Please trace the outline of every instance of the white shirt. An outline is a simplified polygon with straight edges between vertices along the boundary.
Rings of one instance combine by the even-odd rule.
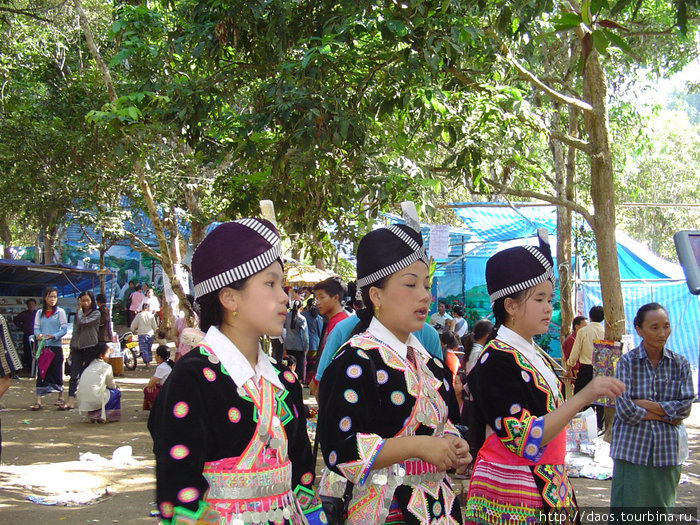
[[[430,316],[429,324],[435,328],[435,325],[440,324],[442,328],[436,329],[441,335],[445,329],[446,323],[448,320],[452,320],[452,318],[448,313],[441,314],[438,311]]]
[[[157,323],[153,314],[149,310],[144,310],[136,315],[130,326],[131,331],[140,336],[143,335],[153,336],[158,329]]]
[[[254,369],[249,361],[233,343],[215,326],[210,326],[202,342],[212,349],[213,353],[218,357],[224,367],[238,387],[243,386],[247,380],[254,378],[256,382],[261,376],[281,390],[285,390],[268,356],[263,352],[262,347],[258,344],[258,358]]]
[[[466,365],[466,373],[468,374],[473,368],[476,364],[484,348],[481,344],[477,343],[473,343],[473,346]]]
[[[521,353],[529,362],[532,366],[536,368],[545,379],[552,393],[556,396],[559,391],[559,382],[557,376],[547,364],[544,359],[535,348],[534,343],[528,341],[512,330],[503,325],[499,327],[497,334],[497,339],[513,347]]]
[[[158,380],[158,384],[163,384],[171,372],[173,368],[165,361],[157,365],[154,375]]]
[[[112,366],[100,359],[94,359],[83,372],[81,376],[76,394],[76,398],[78,403],[78,408],[81,413],[99,409],[103,410],[102,418],[104,419],[104,406],[110,398],[110,394],[107,388],[117,388],[114,379]]]
[[[413,333],[410,334],[406,342],[402,342],[379,321],[374,316],[370,323],[368,330],[372,335],[384,343],[395,351],[405,360],[407,359],[407,347],[410,346],[414,348],[414,351],[419,351],[426,357],[432,357],[422,345]]]
[[[467,320],[463,318],[453,318],[453,330],[459,338],[465,335],[468,329],[468,325]],[[461,323],[461,327],[456,326]]]

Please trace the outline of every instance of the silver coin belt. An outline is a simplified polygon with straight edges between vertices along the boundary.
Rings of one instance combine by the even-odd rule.
[[[221,504],[213,503],[213,506],[224,516],[220,522],[220,525],[236,525],[259,524],[267,524],[271,522],[281,522],[284,520],[290,520],[294,523],[303,523],[303,515],[297,506],[294,494],[290,491],[289,493],[279,496],[273,504],[275,507],[265,510],[248,510],[241,512],[233,513],[229,513],[226,504]],[[250,502],[249,504],[260,502]]]
[[[253,523],[265,523],[274,522],[278,523],[284,520],[290,520],[294,523],[303,523],[302,513],[297,504],[294,494],[291,490],[284,493],[265,498],[229,501],[215,501],[210,491],[206,499],[222,516],[221,525],[241,525]]]
[[[291,482],[292,470],[291,463],[287,462],[286,464],[266,470],[253,472],[241,472],[231,471],[215,472],[207,471],[203,473],[209,484],[208,499],[236,500],[258,498],[267,498],[272,496],[281,495],[291,490]]]
[[[380,486],[387,485],[389,490],[386,491],[379,511],[378,522],[382,522],[388,516],[389,510],[396,488],[401,485],[411,486],[434,482],[439,482],[445,479],[446,472],[440,472],[433,466],[419,460],[410,460],[403,464],[397,464],[371,473],[364,485],[355,485],[351,504],[361,498],[371,485]],[[337,476],[337,481],[333,482],[331,488],[333,494],[342,494],[344,490],[346,481],[344,477]],[[425,469],[434,470],[415,474],[407,474],[406,467],[415,472]]]

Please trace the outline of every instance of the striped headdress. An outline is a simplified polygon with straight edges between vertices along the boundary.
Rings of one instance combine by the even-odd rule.
[[[359,288],[364,288],[376,282],[397,272],[419,260],[428,265],[429,261],[426,253],[421,234],[407,225],[397,224],[386,227],[379,228],[368,233],[360,241],[357,252],[357,284]]]
[[[207,294],[218,290],[227,285],[254,275],[277,260],[282,267],[280,238],[276,228],[267,220],[255,218],[245,218],[221,224],[211,231],[197,247],[192,258],[192,271],[195,298],[199,298]]]
[[[499,299],[530,288],[548,280],[555,286],[556,284],[551,253],[546,229],[538,228],[539,247],[532,246],[516,247],[510,248],[497,253],[488,260],[486,266],[486,277],[487,289],[492,306]]]

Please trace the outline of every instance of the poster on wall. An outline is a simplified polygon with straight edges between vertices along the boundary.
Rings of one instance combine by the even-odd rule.
[[[429,251],[430,256],[435,259],[447,259],[449,254],[449,225],[438,225],[434,224],[430,226]]]

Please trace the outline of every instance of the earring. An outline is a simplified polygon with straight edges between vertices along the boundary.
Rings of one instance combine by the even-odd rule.
[[[234,310],[233,312],[232,310],[232,315],[235,319],[236,316],[237,318],[238,312]]]
[[[379,306],[378,306],[374,306],[374,315],[376,318],[379,312],[380,308]]]

